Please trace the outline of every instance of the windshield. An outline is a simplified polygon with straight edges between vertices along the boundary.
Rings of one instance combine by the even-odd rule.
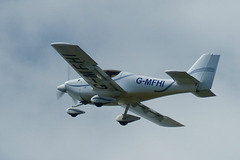
[[[104,70],[105,73],[112,78],[119,74],[121,71],[115,70]]]

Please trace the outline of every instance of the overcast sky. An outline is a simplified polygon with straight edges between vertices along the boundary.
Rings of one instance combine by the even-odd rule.
[[[0,90],[1,109],[0,116],[0,160],[53,160],[80,159],[91,160],[95,159],[110,160],[134,159],[143,160],[149,159],[180,160],[225,159],[239,160],[240,154],[240,102],[239,98],[240,60],[240,20],[240,2],[236,0],[203,0],[199,1],[175,0],[134,0],[130,1],[120,0],[87,1],[79,0],[43,0],[39,1],[25,0],[1,0],[0,5]],[[73,104],[71,98],[66,95],[58,101],[56,97],[56,86],[67,80],[67,64],[49,44],[58,41],[77,44],[89,54],[99,65],[103,69],[116,69],[161,78],[169,78],[163,71],[170,69],[185,71],[204,53],[214,53],[221,54],[219,65],[212,90],[218,96],[211,98],[202,99],[190,94],[183,94],[160,98],[144,102],[148,106],[178,121],[186,126],[182,128],[164,128],[143,119],[124,127],[120,126],[115,120],[116,116],[124,112],[123,108],[117,106],[97,108],[88,104],[82,108],[87,113],[73,119],[64,111]],[[72,70],[70,78],[78,78],[77,74]]]

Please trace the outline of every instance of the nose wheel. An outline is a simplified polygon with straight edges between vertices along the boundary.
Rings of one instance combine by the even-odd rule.
[[[83,114],[86,112],[84,111],[83,111],[76,107],[82,106],[83,104],[84,103],[79,103],[81,104],[74,105],[68,108],[66,111],[70,116],[75,117],[79,115],[79,114]]]

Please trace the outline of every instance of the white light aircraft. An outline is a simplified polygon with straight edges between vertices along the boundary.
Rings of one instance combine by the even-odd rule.
[[[199,97],[210,97],[216,95],[210,90],[212,86],[220,55],[208,54],[203,54],[187,72],[183,71],[165,71],[172,79],[166,79],[156,78],[115,70],[102,70],[94,60],[77,45],[57,42],[59,43],[52,43],[51,45],[71,66],[82,78],[67,81],[63,84],[58,86],[57,89],[62,96],[65,92],[74,99],[78,100],[80,103],[67,109],[67,113],[74,117],[85,112],[76,107],[81,106],[79,105],[93,104],[99,107],[106,105],[112,105],[110,106],[119,105],[126,109],[123,114],[117,115],[116,120],[122,125],[126,125],[131,122],[138,120],[142,117],[158,125],[168,127],[180,127],[184,125],[172,119],[157,112],[141,103],[143,101],[164,96],[189,92]],[[128,114],[129,110],[137,115]]]

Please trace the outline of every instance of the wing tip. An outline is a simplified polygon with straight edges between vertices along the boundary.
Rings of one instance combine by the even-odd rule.
[[[185,127],[185,125],[178,123],[180,124],[176,124],[172,125],[174,124],[168,125],[164,125],[164,127]]]
[[[65,42],[54,42],[50,44],[52,45],[50,46],[59,46],[72,45],[76,45],[74,44],[73,44]]]
[[[162,122],[162,126],[169,127],[186,127],[184,125],[166,116],[165,115]]]

